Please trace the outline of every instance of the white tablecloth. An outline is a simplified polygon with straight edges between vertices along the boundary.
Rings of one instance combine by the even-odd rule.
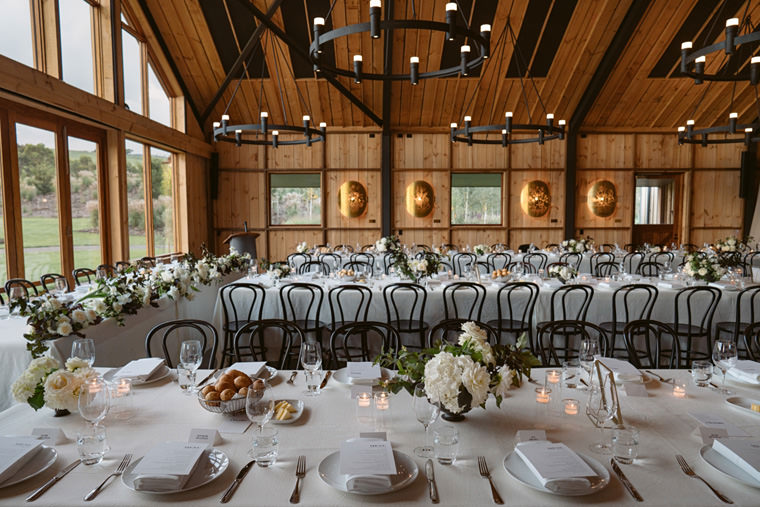
[[[565,443],[572,449],[597,459],[609,470],[609,457],[592,454],[587,447],[601,436],[584,415],[585,393],[567,390],[562,396],[581,399],[580,415],[549,417],[535,403],[534,385],[527,383],[513,391],[498,410],[490,399],[487,410],[473,409],[462,423],[453,423],[460,433],[460,455],[454,466],[435,465],[436,475],[442,505],[493,505],[487,481],[479,476],[476,456],[486,456],[497,489],[508,505],[525,506],[548,505],[637,505],[611,471],[611,484],[595,495],[573,499],[537,492],[518,483],[506,473],[501,462],[514,448],[516,430],[546,428],[548,439]],[[738,411],[725,403],[724,397],[712,391],[694,387],[686,371],[660,372],[688,382],[688,399],[673,398],[670,384],[650,383],[648,398],[630,398],[620,393],[624,419],[641,430],[639,457],[634,464],[621,467],[649,505],[720,505],[704,484],[683,474],[675,460],[675,454],[682,454],[695,470],[738,505],[758,505],[758,491],[726,477],[701,460],[699,450],[702,445],[695,420],[687,414],[693,411],[708,411],[741,428],[757,438],[760,434],[759,416]],[[276,465],[268,469],[254,467],[234,495],[229,505],[286,505],[295,482],[295,466],[298,455],[306,455],[307,473],[301,484],[301,504],[330,506],[378,504],[429,505],[427,485],[422,472],[408,488],[392,494],[366,498],[336,491],[319,479],[318,464],[347,438],[358,436],[359,428],[349,390],[332,379],[319,398],[303,398],[304,378],[300,373],[294,387],[285,384],[286,372],[280,372],[273,391],[274,398],[303,399],[307,406],[302,419],[290,425],[280,425],[280,457]],[[79,466],[34,503],[43,506],[85,505],[81,498],[115,469],[125,452],[133,452],[136,459],[161,441],[187,439],[192,428],[217,428],[224,416],[204,411],[193,398],[181,395],[175,382],[163,381],[157,385],[139,388],[135,397],[136,415],[128,421],[106,419],[111,450],[101,465]],[[126,488],[117,478],[94,501],[103,506],[131,506],[164,504],[215,505],[242,466],[249,460],[247,453],[253,429],[243,434],[222,434],[223,442],[217,446],[229,456],[232,464],[218,480],[191,492],[160,497],[137,493]],[[26,405],[17,405],[0,414],[0,434],[29,434],[32,427],[61,426],[70,440],[56,447],[61,456],[52,468],[34,479],[0,490],[0,505],[22,505],[24,498],[78,456],[72,437],[85,424],[77,414],[55,419],[48,408],[36,413]],[[410,396],[404,392],[392,397],[388,433],[395,449],[409,455],[421,468],[426,461],[413,455],[413,448],[423,443],[423,429],[413,415]],[[737,388],[740,395],[760,397],[759,388]],[[534,369],[533,376],[543,380],[544,372]]]

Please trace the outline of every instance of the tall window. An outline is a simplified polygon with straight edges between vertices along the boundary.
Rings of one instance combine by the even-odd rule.
[[[93,39],[91,11],[93,7],[85,0],[59,0],[60,36],[63,73],[63,80],[83,90],[94,93],[94,81],[93,48],[92,43]]]
[[[271,225],[321,225],[321,182],[319,174],[270,174],[270,207]]]
[[[93,268],[101,263],[101,229],[99,208],[98,151],[98,145],[94,142],[74,137],[68,137],[68,146],[70,185],[70,194],[74,256],[74,264],[75,268],[86,267]]]
[[[167,126],[171,126],[171,102],[165,90],[159,80],[151,64],[147,64],[148,76],[148,81],[149,117],[154,120]]]
[[[25,270],[24,277],[30,280],[38,280],[41,275],[50,272],[61,273],[61,263],[58,206],[56,183],[56,153],[55,132],[21,124],[16,124],[16,133],[21,199],[21,206],[24,264]]]
[[[149,255],[160,255],[173,252],[175,248],[174,205],[174,193],[173,154],[169,152],[133,141],[126,140],[127,162],[128,217],[130,237],[130,258],[134,259]],[[150,194],[145,193],[149,187]]]
[[[124,76],[124,93],[125,103],[130,110],[141,115],[143,110],[142,103],[141,53],[140,43],[135,36],[125,29],[122,29],[123,72]]]
[[[501,175],[490,173],[451,173],[451,225],[501,224]]]
[[[30,9],[30,2],[15,0],[1,0],[0,5],[1,14],[0,19],[0,54],[24,64],[33,67],[34,63],[31,14]]]

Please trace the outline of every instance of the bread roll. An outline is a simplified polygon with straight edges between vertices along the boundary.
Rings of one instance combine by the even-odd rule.
[[[222,401],[227,401],[231,399],[235,396],[236,392],[234,389],[225,389],[220,393],[220,397]]]
[[[252,381],[249,377],[244,375],[239,375],[241,376],[237,376],[234,380],[234,384],[237,389],[250,386],[252,382]]]
[[[248,387],[243,387],[238,390],[238,394],[245,396],[247,396],[248,391]]]
[[[210,392],[215,392],[215,390],[214,385],[208,385],[204,387],[201,392],[204,396],[208,394]]]
[[[245,374],[239,370],[235,369],[231,369],[224,374],[229,375],[230,375],[234,378]]]

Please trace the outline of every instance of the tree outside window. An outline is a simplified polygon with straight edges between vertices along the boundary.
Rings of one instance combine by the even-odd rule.
[[[501,174],[491,173],[451,173],[451,225],[498,225],[502,223],[501,212],[502,207],[501,184]]]

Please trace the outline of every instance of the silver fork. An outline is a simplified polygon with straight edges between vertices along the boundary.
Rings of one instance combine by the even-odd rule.
[[[299,488],[301,479],[305,477],[305,456],[299,455],[297,462],[296,473],[297,481],[291,496],[290,499],[290,503],[297,504],[300,500],[300,495]]]
[[[711,490],[722,502],[730,504],[735,503],[727,497],[723,495],[713,487],[706,481],[700,476],[695,473],[688,464],[685,460],[682,455],[676,455],[676,458],[684,473],[689,476],[700,480],[711,489]]]
[[[104,486],[112,477],[116,477],[121,475],[129,464],[132,458],[132,454],[128,452],[124,457],[119,465],[115,471],[108,476],[106,478],[98,487],[88,493],[83,499],[87,501],[94,499]]]
[[[478,461],[479,471],[481,476],[488,479],[491,488],[493,499],[495,503],[500,505],[504,503],[493,483],[491,477],[488,467],[487,463],[484,456],[478,456]]]
[[[658,378],[661,382],[666,383],[673,383],[675,379],[671,378],[665,378],[661,376],[656,373],[649,370],[644,370],[648,373]]]

